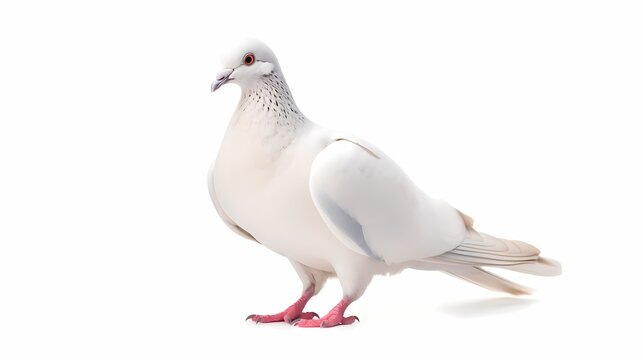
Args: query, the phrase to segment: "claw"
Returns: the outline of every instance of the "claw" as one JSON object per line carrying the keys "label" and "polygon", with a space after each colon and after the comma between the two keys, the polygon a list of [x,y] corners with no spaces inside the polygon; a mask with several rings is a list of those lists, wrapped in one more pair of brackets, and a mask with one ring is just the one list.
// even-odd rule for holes
{"label": "claw", "polygon": [[361,323],[361,320],[358,318],[360,317],[354,316],[355,320]]}
{"label": "claw", "polygon": [[305,290],[301,297],[293,304],[283,311],[275,314],[265,315],[260,315],[252,314],[246,317],[246,321],[251,320],[256,323],[286,322],[292,324],[294,320],[300,317],[307,319],[313,316],[319,317],[319,315],[315,313],[307,313],[303,312],[304,307],[308,301],[314,294],[314,287],[312,286]]}
{"label": "claw", "polygon": [[[347,299],[343,299],[340,303],[333,308],[328,314],[323,317],[319,317],[317,313],[311,312],[301,313],[300,318],[291,324],[299,327],[324,328],[332,327],[340,325],[348,325],[361,320],[356,316],[352,316],[344,317],[344,311],[351,301]],[[313,318],[317,316],[317,320]]]}
{"label": "claw", "polygon": [[291,323],[292,326],[296,326],[298,322],[299,322],[303,319],[299,318],[297,319],[296,319],[293,321]]}
{"label": "claw", "polygon": [[301,318],[298,317],[292,318],[288,316],[284,316],[283,321],[291,325],[292,325],[296,322],[300,320]]}

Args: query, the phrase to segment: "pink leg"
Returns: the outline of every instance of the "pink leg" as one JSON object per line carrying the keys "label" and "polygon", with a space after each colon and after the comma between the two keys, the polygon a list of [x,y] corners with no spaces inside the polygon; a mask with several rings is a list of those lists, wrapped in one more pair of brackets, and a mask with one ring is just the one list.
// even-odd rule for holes
{"label": "pink leg", "polygon": [[252,319],[251,320],[257,323],[284,322],[290,323],[294,320],[299,319],[312,319],[320,316],[313,312],[303,312],[305,305],[314,294],[314,286],[309,287],[297,301],[282,312],[272,315],[249,315],[246,320]]}
{"label": "pink leg", "polygon": [[333,308],[332,308],[328,314],[323,317],[319,319],[307,319],[301,318],[292,324],[301,327],[331,327],[339,325],[345,325],[354,323],[356,320],[359,321],[359,317],[355,316],[344,317],[344,312],[351,302],[348,298],[344,298]]}

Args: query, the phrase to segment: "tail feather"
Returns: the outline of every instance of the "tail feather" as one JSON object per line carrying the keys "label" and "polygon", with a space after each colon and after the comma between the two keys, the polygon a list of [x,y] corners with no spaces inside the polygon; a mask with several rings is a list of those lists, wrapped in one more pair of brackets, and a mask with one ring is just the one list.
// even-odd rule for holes
{"label": "tail feather", "polygon": [[483,233],[479,233],[469,227],[469,235],[462,244],[454,249],[439,256],[418,260],[412,263],[410,267],[423,270],[438,270],[488,289],[518,295],[529,294],[533,291],[529,288],[513,282],[483,269],[481,267],[493,267],[542,276],[553,276],[561,274],[561,265],[557,261],[539,256],[539,250],[533,246],[524,242],[513,240],[500,239]]}
{"label": "tail feather", "polygon": [[546,276],[556,276],[562,274],[562,268],[561,264],[557,261],[549,258],[540,257],[534,262],[530,262],[516,265],[502,266],[506,269],[529,274],[533,275]]}
{"label": "tail feather", "polygon": [[470,236],[465,239],[461,245],[452,250],[434,258],[426,259],[428,261],[476,266],[488,266],[504,268],[511,270],[535,275],[548,276],[561,275],[561,266],[557,261],[538,256],[540,252],[536,247],[521,241],[501,239],[483,233],[479,233],[474,230],[470,230]]}
{"label": "tail feather", "polygon": [[463,266],[443,271],[446,273],[490,290],[509,293],[513,295],[524,295],[531,294],[533,291],[529,288],[513,282],[478,267],[468,266]]}

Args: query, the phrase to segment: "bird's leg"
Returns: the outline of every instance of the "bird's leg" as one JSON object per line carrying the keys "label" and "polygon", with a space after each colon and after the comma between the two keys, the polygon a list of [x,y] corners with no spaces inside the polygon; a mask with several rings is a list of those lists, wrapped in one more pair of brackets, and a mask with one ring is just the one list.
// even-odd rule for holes
{"label": "bird's leg", "polygon": [[285,310],[279,313],[272,315],[249,315],[245,320],[251,320],[257,323],[284,322],[291,323],[295,320],[300,319],[312,319],[315,317],[319,317],[319,315],[313,312],[302,312],[309,299],[314,295],[315,286],[314,285],[307,288],[299,299]]}
{"label": "bird's leg", "polygon": [[301,318],[292,324],[301,327],[331,327],[339,325],[348,325],[360,320],[357,316],[352,316],[344,317],[344,312],[351,302],[349,298],[345,297],[334,307],[330,310],[328,314],[318,319],[307,319]]}

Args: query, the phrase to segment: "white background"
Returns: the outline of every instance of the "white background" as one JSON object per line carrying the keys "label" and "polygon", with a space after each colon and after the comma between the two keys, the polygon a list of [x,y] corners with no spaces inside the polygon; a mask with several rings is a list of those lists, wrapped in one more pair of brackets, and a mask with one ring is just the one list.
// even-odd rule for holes
{"label": "white background", "polygon": [[[515,358],[535,359],[583,357],[640,358],[641,288],[641,122],[643,118],[643,14],[640,3],[617,1],[454,1],[414,5],[399,0],[390,5],[334,3],[290,4],[251,0],[218,2],[108,1],[2,2],[0,16],[0,359],[144,359],[319,358],[379,355],[386,358]],[[301,284],[285,259],[230,232],[217,217],[207,193],[206,176],[240,92],[230,84],[211,95],[209,85],[220,68],[219,57],[245,36],[261,38],[276,51],[298,105],[311,120],[357,134],[384,149],[432,196],[441,197],[475,218],[479,230],[532,243],[564,265],[563,277],[539,278],[513,273],[502,274],[539,290],[529,298],[512,298],[485,290],[441,274],[408,271],[392,278],[376,278],[364,296],[348,309],[363,320],[354,326],[322,330],[245,323],[246,314],[278,312],[297,298]],[[335,279],[307,307],[323,314],[340,299],[339,285]]]}

